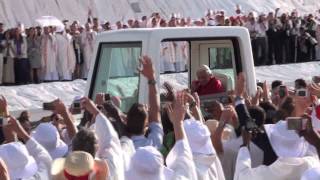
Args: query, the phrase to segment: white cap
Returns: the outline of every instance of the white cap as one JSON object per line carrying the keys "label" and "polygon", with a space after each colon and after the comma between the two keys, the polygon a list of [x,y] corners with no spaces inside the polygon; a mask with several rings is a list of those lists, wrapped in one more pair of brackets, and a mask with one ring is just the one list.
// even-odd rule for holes
{"label": "white cap", "polygon": [[11,179],[20,179],[29,178],[33,176],[37,171],[38,167],[35,160],[32,156],[30,156],[28,151],[25,146],[22,143],[18,142],[13,142],[8,144],[4,144],[0,146],[0,158],[4,161],[8,168],[9,174]]}
{"label": "white cap", "polygon": [[62,157],[67,154],[68,150],[68,146],[60,139],[60,136],[57,130],[57,128],[50,123],[42,123],[34,130],[36,131],[32,133],[32,137],[36,140],[48,151],[52,158],[53,159],[59,158]]}
{"label": "white cap", "polygon": [[184,126],[190,147],[192,151],[192,153],[204,154],[207,155],[215,154],[215,151],[212,144],[211,139],[211,134],[207,126],[200,122],[192,119],[190,119],[184,121]]}
{"label": "white cap", "polygon": [[172,179],[173,173],[173,171],[164,166],[164,161],[161,153],[155,148],[151,146],[145,146],[147,147],[142,147],[136,150],[136,152],[133,156],[130,163],[129,169],[126,173],[126,178],[124,179],[131,180],[137,180],[135,179],[144,180],[167,180]]}
{"label": "white cap", "polygon": [[266,132],[267,135],[269,139],[270,143],[278,157],[304,157],[308,151],[309,147],[309,143],[302,137],[298,137],[300,136],[293,130],[288,130],[287,127],[287,122],[285,121],[279,121],[278,123],[274,124],[270,124],[264,125]]}

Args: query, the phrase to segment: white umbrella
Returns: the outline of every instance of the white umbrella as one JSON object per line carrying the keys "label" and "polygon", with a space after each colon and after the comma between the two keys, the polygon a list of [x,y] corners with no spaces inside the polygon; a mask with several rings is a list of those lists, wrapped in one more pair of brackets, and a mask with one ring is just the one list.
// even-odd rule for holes
{"label": "white umbrella", "polygon": [[43,16],[37,19],[36,20],[37,23],[42,27],[50,26],[54,26],[58,28],[64,29],[64,24],[57,18],[53,16]]}

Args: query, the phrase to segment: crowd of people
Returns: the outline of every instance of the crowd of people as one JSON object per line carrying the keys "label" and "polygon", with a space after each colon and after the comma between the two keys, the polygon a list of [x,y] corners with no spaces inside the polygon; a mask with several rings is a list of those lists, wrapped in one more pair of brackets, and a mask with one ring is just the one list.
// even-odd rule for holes
{"label": "crowd of people", "polygon": [[[91,63],[94,43],[97,34],[106,31],[131,28],[152,28],[175,27],[206,26],[242,26],[248,28],[250,34],[255,65],[265,65],[311,61],[313,60],[320,59],[320,44],[317,43],[320,39],[320,28],[318,18],[318,14],[310,14],[306,16],[300,16],[296,10],[291,13],[284,13],[280,14],[278,9],[274,12],[257,14],[256,12],[250,12],[246,14],[237,6],[234,16],[227,17],[224,11],[216,11],[208,10],[206,16],[200,19],[185,18],[175,14],[169,19],[164,18],[158,13],[153,13],[150,17],[144,16],[140,20],[136,19],[130,19],[125,22],[121,21],[116,22],[114,25],[109,22],[103,22],[102,24],[100,19],[91,17],[91,12],[88,13],[89,17],[87,21],[83,27],[78,21],[70,22],[67,20],[63,20],[64,27],[57,27],[53,26],[24,28],[23,24],[19,24],[16,28],[5,30],[5,25],[0,22],[0,84],[18,84],[37,83],[45,81],[70,80],[81,78],[87,78]],[[186,65],[188,57],[188,47],[182,42],[177,43],[173,42],[166,42],[162,44],[162,56],[163,61],[168,63],[164,65],[162,72],[180,72],[186,70]]]}
{"label": "crowd of people", "polygon": [[[17,119],[10,115],[7,101],[3,95],[0,99],[1,124],[0,131],[0,179],[5,180],[13,179],[96,180],[114,179],[119,180],[151,180],[155,179],[164,180],[184,179],[195,180],[244,180],[248,179],[263,180],[272,179],[311,180],[320,178],[320,122],[320,105],[319,101],[320,93],[319,77],[315,77],[315,83],[308,84],[302,79],[296,80],[294,89],[282,85],[282,81],[274,81],[269,89],[266,82],[258,89],[256,95],[251,98],[246,91],[246,80],[243,73],[238,74],[235,90],[229,93],[227,102],[212,101],[203,108],[199,96],[224,91],[224,86],[205,67],[198,70],[197,75],[198,79],[193,83],[192,89],[176,90],[167,81],[163,86],[167,90],[160,95],[155,78],[155,70],[151,60],[148,56],[144,56],[141,61],[141,66],[138,70],[148,81],[148,104],[134,103],[127,112],[121,112],[121,97],[112,97],[106,98],[106,94],[98,93],[93,101],[86,97],[80,98],[80,106],[84,113],[79,125],[72,117],[76,106],[69,108],[58,99],[52,102],[52,115],[37,122],[30,122],[30,116],[29,112],[24,112]],[[294,118],[299,120],[297,125],[289,122]],[[298,93],[302,90],[309,93],[304,94]],[[201,109],[207,112],[204,117]],[[164,97],[160,103],[160,96]],[[213,85],[212,89],[207,89]]]}

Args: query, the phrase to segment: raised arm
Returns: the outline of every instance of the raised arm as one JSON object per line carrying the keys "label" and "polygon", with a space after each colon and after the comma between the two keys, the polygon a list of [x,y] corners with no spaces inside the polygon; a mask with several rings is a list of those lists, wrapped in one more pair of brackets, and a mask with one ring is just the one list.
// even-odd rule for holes
{"label": "raised arm", "polygon": [[122,151],[120,141],[117,133],[113,127],[110,121],[100,112],[92,101],[86,97],[81,99],[81,106],[89,112],[94,116],[94,129],[98,139],[98,145],[99,145],[97,153],[97,157],[107,161],[110,174],[110,179],[123,179],[124,173],[123,175],[124,169],[122,155]]}
{"label": "raised arm", "polygon": [[53,107],[54,105],[55,110],[54,110],[56,114],[60,114],[63,117],[66,127],[69,139],[72,139],[75,135],[77,133],[77,129],[74,123],[73,118],[70,112],[63,102],[62,101],[58,99],[53,102]]}
{"label": "raised arm", "polygon": [[160,106],[160,99],[156,84],[155,78],[154,67],[151,60],[148,56],[143,56],[141,60],[140,58],[140,62],[142,65],[142,69],[139,69],[139,72],[148,80],[149,98],[149,122],[154,122],[161,123]]}

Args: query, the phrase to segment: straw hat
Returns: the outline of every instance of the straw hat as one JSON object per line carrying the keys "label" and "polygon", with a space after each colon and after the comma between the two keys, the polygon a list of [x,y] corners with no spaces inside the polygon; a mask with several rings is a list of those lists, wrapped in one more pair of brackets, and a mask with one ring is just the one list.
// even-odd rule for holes
{"label": "straw hat", "polygon": [[51,174],[52,176],[56,176],[63,173],[66,173],[72,176],[78,177],[90,174],[94,169],[95,161],[91,154],[88,153],[83,151],[74,151],[70,153],[69,153],[67,157],[65,158],[59,158],[55,160],[52,164],[51,170]]}

